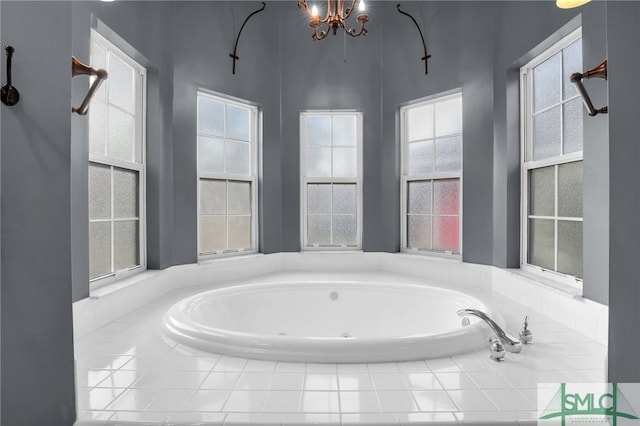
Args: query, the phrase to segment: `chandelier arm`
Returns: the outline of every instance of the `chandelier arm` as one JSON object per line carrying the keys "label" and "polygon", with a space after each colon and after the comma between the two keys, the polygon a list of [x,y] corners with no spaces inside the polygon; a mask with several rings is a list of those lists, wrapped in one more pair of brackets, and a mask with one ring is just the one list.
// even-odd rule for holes
{"label": "chandelier arm", "polygon": [[363,35],[368,35],[368,31],[364,26],[364,24],[362,24],[362,25],[359,32],[356,33],[355,27],[345,31],[350,36],[355,38],[356,37]]}
{"label": "chandelier arm", "polygon": [[[349,17],[355,9],[357,4],[358,0],[352,0],[352,2],[351,6],[346,9],[343,18],[345,20],[349,18]],[[343,2],[345,1],[343,0],[342,0]]]}
{"label": "chandelier arm", "polygon": [[314,36],[313,34],[312,39],[318,41],[322,40],[326,38],[329,32],[328,28],[327,30],[320,31],[320,33],[318,33],[317,28],[314,30]]}
{"label": "chandelier arm", "polygon": [[405,12],[400,9],[401,4],[397,4],[397,10],[402,14],[407,16],[413,21],[417,28],[419,32],[422,41],[423,47],[424,55],[422,59],[425,63],[425,74],[428,74],[428,59],[432,56],[427,52],[427,48],[423,33],[419,25],[413,16],[408,13]]}

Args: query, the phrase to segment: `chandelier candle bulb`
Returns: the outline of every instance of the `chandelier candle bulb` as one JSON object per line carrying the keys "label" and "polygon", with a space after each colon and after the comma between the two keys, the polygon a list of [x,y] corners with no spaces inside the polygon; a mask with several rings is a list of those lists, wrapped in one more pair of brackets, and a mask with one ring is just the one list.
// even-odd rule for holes
{"label": "chandelier candle bulb", "polygon": [[366,9],[365,3],[364,0],[361,0],[359,4],[359,10],[360,12],[364,12]]}
{"label": "chandelier candle bulb", "polygon": [[313,5],[311,14],[312,12],[313,17],[319,17],[319,13],[317,5]]}

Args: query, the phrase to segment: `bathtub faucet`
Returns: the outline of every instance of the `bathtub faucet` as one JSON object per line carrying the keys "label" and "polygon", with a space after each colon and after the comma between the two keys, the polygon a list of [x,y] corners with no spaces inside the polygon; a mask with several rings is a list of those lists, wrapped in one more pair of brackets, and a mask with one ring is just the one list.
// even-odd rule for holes
{"label": "bathtub faucet", "polygon": [[457,311],[458,316],[462,317],[472,315],[482,319],[493,331],[500,342],[508,352],[515,353],[519,353],[522,348],[522,343],[508,335],[504,330],[485,313],[479,310],[473,309],[462,309]]}

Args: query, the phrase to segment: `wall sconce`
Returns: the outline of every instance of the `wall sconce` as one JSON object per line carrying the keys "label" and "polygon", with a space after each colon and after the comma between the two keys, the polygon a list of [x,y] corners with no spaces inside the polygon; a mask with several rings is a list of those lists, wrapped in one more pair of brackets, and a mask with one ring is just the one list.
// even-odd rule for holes
{"label": "wall sconce", "polygon": [[570,81],[575,84],[577,89],[583,100],[585,106],[589,112],[589,116],[594,116],[600,113],[608,113],[608,107],[605,106],[596,110],[593,105],[592,102],[583,85],[582,79],[601,78],[607,81],[607,59],[597,66],[583,73],[573,73],[570,77]]}
{"label": "wall sconce", "polygon": [[72,57],[72,78],[81,75],[94,75],[96,78],[90,88],[85,98],[79,107],[72,107],[72,113],[74,112],[80,115],[87,115],[89,104],[93,96],[104,80],[108,79],[108,74],[106,70],[102,69],[97,70],[83,63],[73,56]]}
{"label": "wall sconce", "polygon": [[7,46],[5,47],[7,58],[7,84],[2,87],[0,93],[0,99],[2,103],[8,106],[12,106],[16,105],[19,101],[20,97],[18,90],[12,86],[12,56],[15,50],[12,46]]}

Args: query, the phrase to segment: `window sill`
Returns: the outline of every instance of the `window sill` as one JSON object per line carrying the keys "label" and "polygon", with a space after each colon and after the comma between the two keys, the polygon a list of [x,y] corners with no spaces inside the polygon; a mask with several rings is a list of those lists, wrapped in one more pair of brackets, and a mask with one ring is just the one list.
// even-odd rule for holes
{"label": "window sill", "polygon": [[462,254],[449,254],[442,252],[435,251],[431,251],[423,250],[425,251],[418,250],[414,250],[404,249],[401,253],[404,255],[406,255],[424,258],[428,258],[442,260],[448,260],[458,262],[462,262]]}
{"label": "window sill", "polygon": [[545,277],[539,274],[522,269],[508,269],[509,272],[517,276],[526,280],[531,283],[573,298],[578,298],[582,297],[582,289],[554,279],[553,278]]}
{"label": "window sill", "polygon": [[364,251],[360,248],[347,249],[345,248],[304,248],[298,253],[302,255],[307,254],[353,254],[364,253]]}
{"label": "window sill", "polygon": [[89,298],[94,299],[98,299],[112,294],[125,288],[146,280],[154,278],[162,272],[159,270],[144,270],[121,279],[113,281],[90,290]]}
{"label": "window sill", "polygon": [[197,264],[200,265],[205,265],[220,262],[225,262],[229,261],[231,262],[238,259],[247,259],[264,256],[265,255],[256,251],[247,251],[243,252],[230,253],[206,255],[199,257]]}

